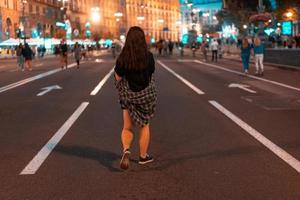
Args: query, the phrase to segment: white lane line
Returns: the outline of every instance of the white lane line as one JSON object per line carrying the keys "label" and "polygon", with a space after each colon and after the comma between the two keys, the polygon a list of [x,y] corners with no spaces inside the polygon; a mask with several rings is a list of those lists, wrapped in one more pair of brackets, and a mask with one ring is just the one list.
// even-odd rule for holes
{"label": "white lane line", "polygon": [[299,88],[285,84],[278,82],[266,79],[259,77],[258,77],[251,75],[245,75],[244,73],[233,70],[228,69],[220,66],[203,62],[202,62],[198,60],[194,60],[195,63],[206,65],[208,66],[222,70],[233,73],[240,75],[246,76],[251,78],[254,79],[262,81],[276,85],[290,89],[295,90],[300,92],[300,88]]}
{"label": "white lane line", "polygon": [[299,173],[300,173],[300,162],[284,150],[275,144],[260,133],[249,125],[243,121],[235,115],[229,111],[217,102],[215,101],[210,101],[208,102],[212,105],[229,118],[235,123],[247,132],[253,137],[266,147],[276,155],[288,164],[293,168]]}
{"label": "white lane line", "polygon": [[180,62],[184,62],[182,63],[187,62],[193,62],[195,60],[187,59],[179,59],[176,61]]}
{"label": "white lane line", "polygon": [[176,77],[189,87],[198,94],[201,95],[206,94],[198,88],[187,80],[182,77],[171,69],[164,64],[160,61],[158,60],[157,62],[168,71],[173,75]]}
{"label": "white lane line", "polygon": [[8,72],[13,72],[20,71],[20,69],[13,69],[15,70],[11,70]]}
{"label": "white lane line", "polygon": [[31,175],[36,173],[36,172],[50,154],[51,152],[60,141],[70,128],[83,112],[85,110],[89,103],[87,102],[83,102],[71,116],[64,124],[54,135],[47,143],[38,153],[21,172],[20,175]]}
{"label": "white lane line", "polygon": [[98,93],[105,83],[107,81],[114,71],[114,68],[112,68],[109,72],[99,83],[90,94],[90,95],[94,96]]}
{"label": "white lane line", "polygon": [[[0,88],[0,93],[2,93],[8,90],[10,90],[23,85],[39,79],[41,79],[45,77],[49,76],[58,72],[63,71],[60,68],[59,69],[55,69],[38,75],[22,80],[8,85]],[[72,67],[76,66],[76,63],[74,63],[69,65],[68,64],[68,68],[72,68]]]}

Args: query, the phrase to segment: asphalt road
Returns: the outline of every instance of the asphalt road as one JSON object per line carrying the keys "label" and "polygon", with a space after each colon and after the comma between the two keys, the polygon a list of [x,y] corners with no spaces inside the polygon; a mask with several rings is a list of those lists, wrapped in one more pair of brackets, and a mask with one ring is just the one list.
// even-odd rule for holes
{"label": "asphalt road", "polygon": [[[108,54],[98,54],[83,62],[79,70],[74,67],[60,71],[57,58],[48,58],[36,61],[34,70],[30,72],[15,71],[14,61],[0,61],[0,66],[6,66],[0,75],[0,200],[56,200],[143,199],[158,200],[163,199],[244,200],[300,200],[300,73],[296,71],[266,67],[265,77],[247,76],[240,74],[242,64],[224,59],[218,63],[203,63],[200,58],[157,57],[155,77],[159,91],[157,111],[151,126],[152,135],[149,153],[156,159],[153,163],[143,166],[137,165],[138,153],[137,137],[132,149],[132,158],[130,169],[125,172],[119,169],[119,162],[121,155],[120,133],[122,126],[122,113],[118,102],[113,77],[108,75],[116,62]],[[45,87],[57,85],[62,88],[50,91],[41,96],[37,96]],[[254,67],[249,71],[254,74]],[[90,95],[93,90],[96,94]],[[95,90],[98,85],[99,92]]]}

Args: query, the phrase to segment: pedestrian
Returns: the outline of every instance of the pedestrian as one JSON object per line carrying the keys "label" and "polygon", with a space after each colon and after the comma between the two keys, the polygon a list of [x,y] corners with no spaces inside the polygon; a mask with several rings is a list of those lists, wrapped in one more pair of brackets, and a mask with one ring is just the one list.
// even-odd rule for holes
{"label": "pedestrian", "polygon": [[205,39],[204,39],[201,44],[201,50],[204,57],[204,59],[207,63],[207,57],[208,45]]}
{"label": "pedestrian", "polygon": [[25,59],[25,62],[27,66],[27,69],[30,71],[32,71],[32,66],[33,52],[31,48],[29,47],[28,43],[25,43],[25,47],[23,49],[22,54]]}
{"label": "pedestrian", "polygon": [[81,45],[78,44],[78,42],[76,42],[74,48],[74,56],[77,63],[77,69],[79,69],[81,54]]}
{"label": "pedestrian", "polygon": [[170,39],[168,44],[169,50],[169,55],[172,55],[173,53],[174,44]]}
{"label": "pedestrian", "polygon": [[183,57],[184,55],[184,45],[182,41],[180,41],[179,44],[180,56]]}
{"label": "pedestrian", "polygon": [[162,45],[163,43],[163,51],[165,56],[169,55],[168,54],[168,42],[165,40],[164,39]]}
{"label": "pedestrian", "polygon": [[196,55],[196,51],[197,45],[196,47],[196,42],[194,42],[196,41],[192,42],[191,48],[192,50],[192,54],[194,58]]}
{"label": "pedestrian", "polygon": [[249,61],[250,57],[251,47],[249,43],[247,38],[244,38],[242,41],[241,52],[241,56],[243,65],[244,73],[247,74],[249,73]]}
{"label": "pedestrian", "polygon": [[112,43],[111,48],[111,50],[113,58],[116,58],[116,44],[114,43]]}
{"label": "pedestrian", "polygon": [[217,62],[218,58],[218,47],[219,45],[217,41],[216,40],[215,38],[213,41],[214,42],[212,42],[210,47],[212,52],[212,61],[213,61]]}
{"label": "pedestrian", "polygon": [[21,42],[18,47],[17,45],[16,53],[17,57],[18,68],[19,66],[20,70],[24,71],[24,58],[22,53],[23,49],[23,45]]}
{"label": "pedestrian", "polygon": [[46,53],[46,49],[45,46],[42,46],[41,50],[42,56],[43,57],[44,57]]}
{"label": "pedestrian", "polygon": [[81,45],[81,56],[83,59],[87,59],[86,51],[86,47],[83,45]]}
{"label": "pedestrian", "polygon": [[258,75],[263,75],[264,71],[263,61],[264,57],[264,48],[265,50],[264,46],[261,41],[259,37],[255,37],[253,47],[255,59],[256,70],[255,74]]}
{"label": "pedestrian", "polygon": [[67,45],[64,38],[63,40],[62,38],[60,46],[61,63],[61,68],[64,69],[64,66],[67,70],[68,60],[68,49]]}
{"label": "pedestrian", "polygon": [[40,45],[38,48],[37,46],[38,57],[41,58],[42,56],[41,52],[42,52]]}
{"label": "pedestrian", "polygon": [[138,127],[139,133],[139,143],[140,151],[138,164],[145,164],[153,161],[153,157],[148,154],[148,148],[150,140],[150,119],[153,117],[156,105],[157,93],[153,76],[155,69],[155,62],[152,53],[148,50],[144,32],[140,27],[134,26],[136,27],[131,27],[128,33],[124,47],[116,62],[115,71],[116,87],[118,91],[120,104],[123,111],[123,118],[124,122],[121,137],[123,148],[123,155],[120,163],[120,167],[125,170],[129,167],[130,148],[134,136],[132,131],[134,126]]}
{"label": "pedestrian", "polygon": [[160,57],[162,54],[163,45],[163,41],[161,39],[159,42],[158,40],[157,47],[159,54]]}
{"label": "pedestrian", "polygon": [[217,40],[218,44],[218,58],[222,59],[223,55],[223,49],[222,40],[220,39]]}
{"label": "pedestrian", "polygon": [[36,50],[37,51],[35,46],[33,46],[31,47],[32,53],[32,59],[35,59],[36,54]]}
{"label": "pedestrian", "polygon": [[56,57],[60,55],[60,49],[58,45],[55,45],[54,50],[54,54]]}
{"label": "pedestrian", "polygon": [[300,48],[300,35],[296,36],[295,35],[296,48]]}

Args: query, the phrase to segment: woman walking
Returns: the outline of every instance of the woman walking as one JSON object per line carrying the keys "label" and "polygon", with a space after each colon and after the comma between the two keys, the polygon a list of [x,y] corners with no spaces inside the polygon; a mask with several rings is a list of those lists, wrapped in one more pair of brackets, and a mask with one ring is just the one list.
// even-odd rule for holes
{"label": "woman walking", "polygon": [[22,43],[20,43],[16,50],[17,60],[18,66],[20,69],[20,70],[24,71],[24,58],[22,54],[23,50],[23,46]]}
{"label": "woman walking", "polygon": [[23,55],[25,59],[25,63],[27,64],[27,69],[30,71],[32,71],[32,64],[33,52],[29,46],[28,43],[25,43],[25,47],[23,48],[22,55]]}
{"label": "woman walking", "polygon": [[241,51],[241,56],[243,65],[244,73],[247,74],[249,73],[249,61],[250,57],[251,47],[249,43],[247,38],[244,38],[242,42]]}
{"label": "woman walking", "polygon": [[150,138],[150,119],[153,117],[156,105],[157,95],[154,79],[152,76],[155,70],[155,62],[152,54],[148,50],[143,30],[139,27],[130,27],[124,47],[116,62],[115,71],[116,87],[118,91],[121,107],[123,111],[123,118],[124,122],[121,137],[123,148],[123,155],[120,163],[120,167],[125,170],[129,168],[130,148],[134,136],[132,131],[134,126],[139,127],[139,145],[140,149],[139,158],[139,164],[145,164],[153,161],[153,158],[148,153],[148,149]]}
{"label": "woman walking", "polygon": [[255,74],[258,75],[263,75],[264,71],[263,58],[264,60],[264,46],[261,42],[260,38],[256,37],[255,36],[253,48],[254,50],[255,60],[256,70]]}
{"label": "woman walking", "polygon": [[79,42],[76,42],[74,48],[74,56],[77,63],[77,69],[79,69],[81,54],[81,46],[77,43]]}
{"label": "woman walking", "polygon": [[204,39],[201,44],[201,50],[204,57],[204,61],[207,62],[207,52],[209,47],[206,41],[206,39]]}

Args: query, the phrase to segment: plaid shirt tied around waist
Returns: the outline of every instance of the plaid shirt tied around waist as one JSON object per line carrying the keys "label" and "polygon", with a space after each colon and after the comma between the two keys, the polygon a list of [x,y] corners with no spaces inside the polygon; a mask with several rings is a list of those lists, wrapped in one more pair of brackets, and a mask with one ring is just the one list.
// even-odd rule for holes
{"label": "plaid shirt tied around waist", "polygon": [[122,108],[126,108],[129,112],[131,119],[136,126],[142,127],[145,125],[149,124],[150,120],[154,115],[155,110],[156,106],[157,96],[157,92],[154,79],[153,76],[148,86],[144,89],[138,92],[135,92],[131,91],[127,80],[123,78],[119,81],[115,81],[115,84],[118,91],[120,103],[122,107]]}

